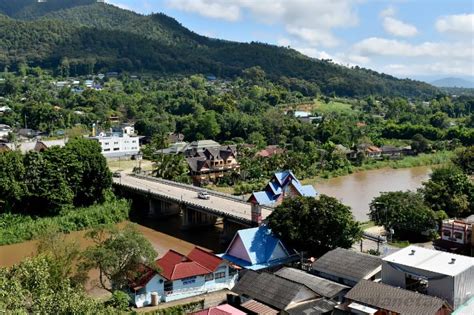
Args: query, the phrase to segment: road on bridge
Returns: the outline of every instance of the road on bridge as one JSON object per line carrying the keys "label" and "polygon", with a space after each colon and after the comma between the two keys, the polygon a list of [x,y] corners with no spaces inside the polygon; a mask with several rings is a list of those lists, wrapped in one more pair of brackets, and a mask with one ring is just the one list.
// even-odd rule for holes
{"label": "road on bridge", "polygon": [[[251,204],[231,198],[232,197],[227,198],[217,195],[211,195],[210,200],[199,199],[197,196],[197,192],[198,188],[195,189],[182,186],[171,185],[166,183],[149,179],[137,177],[122,172],[120,178],[114,178],[114,183],[154,193],[160,195],[169,196],[169,197],[212,209],[219,212],[226,212],[232,215],[246,220],[251,221]],[[263,208],[262,211],[262,220],[269,216],[271,212],[270,210]]]}

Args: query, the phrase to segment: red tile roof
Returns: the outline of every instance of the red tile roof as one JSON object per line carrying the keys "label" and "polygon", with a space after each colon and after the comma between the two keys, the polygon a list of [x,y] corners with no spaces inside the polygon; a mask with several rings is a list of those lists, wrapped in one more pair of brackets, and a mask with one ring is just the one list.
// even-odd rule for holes
{"label": "red tile roof", "polygon": [[156,261],[157,266],[161,269],[160,274],[168,280],[174,280],[186,278],[194,276],[203,275],[211,273],[213,271],[206,268],[198,263],[179,253],[170,249],[164,256]]}
{"label": "red tile roof", "polygon": [[141,264],[135,274],[129,276],[129,287],[136,291],[140,289],[146,285],[154,276],[156,273],[156,271],[149,267],[142,264]]}
{"label": "red tile roof", "polygon": [[196,247],[186,256],[191,260],[196,262],[207,269],[211,272],[215,271],[219,265],[223,262],[223,259],[209,252],[197,247]]}

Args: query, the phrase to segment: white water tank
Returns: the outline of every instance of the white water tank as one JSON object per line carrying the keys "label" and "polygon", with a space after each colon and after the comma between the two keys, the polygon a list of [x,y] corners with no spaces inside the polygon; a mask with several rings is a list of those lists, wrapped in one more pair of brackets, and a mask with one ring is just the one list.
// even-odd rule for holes
{"label": "white water tank", "polygon": [[160,298],[157,292],[152,292],[151,295],[151,305],[153,306],[157,306],[159,303],[159,298]]}

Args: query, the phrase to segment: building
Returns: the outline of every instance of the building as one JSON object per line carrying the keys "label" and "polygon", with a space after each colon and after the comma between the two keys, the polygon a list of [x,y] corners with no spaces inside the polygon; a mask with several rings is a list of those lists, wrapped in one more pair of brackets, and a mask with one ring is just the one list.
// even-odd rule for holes
{"label": "building", "polygon": [[211,182],[216,182],[218,179],[231,174],[240,172],[240,165],[236,159],[237,155],[236,146],[221,146],[223,147],[204,148],[202,151],[198,150],[191,156],[185,157],[190,170],[190,176],[192,177],[194,185],[199,185]]}
{"label": "building", "polygon": [[185,141],[184,140],[184,135],[180,133],[175,133],[173,132],[168,134],[168,142],[172,144]]}
{"label": "building", "polygon": [[336,307],[354,314],[401,315],[447,315],[451,314],[452,310],[446,302],[439,298],[434,297],[414,292],[380,283],[364,280],[361,281],[345,295],[347,300],[343,305]]}
{"label": "building", "polygon": [[455,309],[467,301],[474,296],[474,258],[415,246],[408,246],[384,258],[382,268],[382,282],[391,285],[437,297],[445,300]]}
{"label": "building", "polygon": [[202,152],[206,149],[216,148],[220,148],[221,146],[218,142],[211,140],[200,140],[198,141],[194,141],[188,144],[189,145],[185,148],[184,153],[185,157],[192,157],[196,155],[198,153]]}
{"label": "building", "polygon": [[10,126],[5,124],[0,124],[0,138],[4,138],[8,137],[9,133],[13,131],[12,130]]}
{"label": "building", "polygon": [[285,198],[297,196],[316,197],[317,193],[312,185],[302,185],[296,177],[289,169],[285,171],[275,173],[267,185],[265,190],[253,193],[248,200],[249,203],[266,206],[278,206]]}
{"label": "building", "polygon": [[[311,307],[306,303],[313,303],[321,300],[321,297],[309,287],[303,284],[286,279],[270,273],[258,273],[247,269],[239,281],[234,287],[232,291],[240,296],[241,306],[247,309],[254,310],[263,306],[267,306],[266,314],[291,314],[293,309],[297,307]],[[270,313],[273,309],[275,311]]]}
{"label": "building", "polygon": [[259,157],[266,158],[271,157],[275,155],[283,154],[285,151],[285,149],[281,148],[277,145],[268,145],[268,146],[261,150],[256,153],[256,156]]}
{"label": "building", "polygon": [[385,157],[394,158],[392,159],[400,158],[403,154],[403,148],[399,148],[391,145],[385,145],[380,148],[382,156]]}
{"label": "building", "polygon": [[187,315],[246,315],[248,314],[228,304],[224,304],[218,306],[209,308],[201,311],[190,313]]}
{"label": "building", "polygon": [[134,303],[137,307],[141,307],[153,304],[153,295],[160,301],[165,302],[177,300],[224,289],[232,289],[237,278],[237,270],[221,258],[211,253],[196,247],[186,256],[170,249],[163,257],[155,261],[159,272],[149,267],[143,266],[139,272],[140,276],[130,280],[130,294]]}
{"label": "building", "polygon": [[363,152],[367,158],[381,158],[382,156],[382,150],[376,146],[375,145],[367,144],[362,144],[357,147],[357,148],[359,152]]}
{"label": "building", "polygon": [[41,140],[24,142],[14,143],[0,143],[0,152],[12,151],[19,150],[23,155],[31,151],[42,152],[49,148],[55,146],[64,147],[69,139],[60,139],[58,140]]}
{"label": "building", "polygon": [[12,110],[10,107],[6,106],[0,106],[0,114],[2,114],[3,116],[3,114]]}
{"label": "building", "polygon": [[253,228],[239,230],[235,235],[224,254],[219,255],[224,259],[246,269],[257,270],[273,268],[292,261],[300,259],[295,251],[288,248],[276,237],[266,225]]}
{"label": "building", "polygon": [[274,273],[278,277],[284,278],[293,282],[302,284],[306,286],[316,293],[321,297],[327,299],[337,302],[342,302],[345,295],[351,288],[348,286],[323,278],[313,275],[301,270],[293,268],[285,267]]}
{"label": "building", "polygon": [[456,253],[474,256],[474,215],[465,219],[447,219],[442,222],[440,234],[441,234],[441,238],[433,242],[434,248],[441,250]]}
{"label": "building", "polygon": [[314,262],[312,266],[312,273],[318,276],[352,287],[362,280],[379,280],[381,276],[382,261],[380,257],[362,253],[347,249],[337,248],[328,252]]}
{"label": "building", "polygon": [[103,155],[107,158],[133,158],[140,153],[140,149],[139,136],[130,136],[124,133],[110,133],[106,134],[102,133],[98,136],[94,136],[89,138],[90,139],[96,141],[100,144]]}

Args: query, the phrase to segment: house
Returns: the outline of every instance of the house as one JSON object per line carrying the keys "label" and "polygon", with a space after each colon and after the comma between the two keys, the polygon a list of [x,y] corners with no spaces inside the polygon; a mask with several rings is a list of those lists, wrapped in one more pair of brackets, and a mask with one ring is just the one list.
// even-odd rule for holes
{"label": "house", "polygon": [[277,315],[281,312],[269,306],[259,302],[252,299],[250,299],[240,304],[240,308],[244,309],[248,314],[255,315]]}
{"label": "house", "polygon": [[172,143],[168,148],[158,150],[159,153],[166,154],[177,154],[184,153],[185,148],[189,145],[188,144],[187,142],[174,142],[176,143]]}
{"label": "house", "polygon": [[[232,290],[235,293],[239,294],[242,306],[246,308],[250,305],[245,303],[251,300],[266,305],[275,310],[280,314],[288,314],[292,308],[301,306],[320,299],[320,296],[310,288],[303,284],[291,281],[287,279],[268,273],[258,273],[251,270],[247,270]],[[249,303],[254,304],[254,302]]]}
{"label": "house", "polygon": [[345,295],[350,289],[350,287],[330,280],[313,275],[301,270],[293,268],[285,267],[274,273],[278,277],[284,278],[291,281],[302,284],[306,286],[316,293],[321,297],[327,299],[337,302],[342,302]]}
{"label": "house", "polygon": [[474,297],[474,258],[415,246],[411,245],[383,258],[382,271],[382,282],[394,286],[426,294],[432,296],[438,297],[447,301],[449,305],[456,309],[471,298]]}
{"label": "house", "polygon": [[271,157],[275,155],[283,154],[285,151],[285,149],[281,148],[277,145],[270,145],[261,150],[256,153],[255,156],[265,158]]}
{"label": "house", "polygon": [[151,305],[153,297],[157,295],[159,301],[166,302],[177,300],[224,289],[231,289],[234,285],[237,278],[237,270],[233,268],[230,264],[221,258],[211,253],[196,247],[186,256],[170,249],[165,255],[156,261],[156,266],[160,271],[158,272],[149,267],[143,266],[139,277],[135,277],[130,280],[130,294],[134,303],[137,307],[141,307]]}
{"label": "house", "polygon": [[54,147],[52,146],[64,147],[66,144],[68,140],[69,139],[60,139],[56,140],[38,140],[35,145],[34,148],[34,150],[38,152],[42,152],[49,148]]}
{"label": "house", "polygon": [[471,252],[471,248],[474,248],[474,215],[465,219],[458,220],[456,219],[449,219],[443,220],[441,227],[441,238],[433,242],[436,249],[439,249],[457,253],[465,253],[469,254]]}
{"label": "house", "polygon": [[0,138],[6,138],[11,131],[12,133],[12,130],[10,126],[5,124],[0,124]]}
{"label": "house", "polygon": [[340,144],[336,144],[334,148],[334,152],[346,156],[347,159],[356,159],[357,157],[357,151],[353,150],[350,149]]}
{"label": "house", "polygon": [[285,198],[298,196],[313,197],[317,197],[317,193],[312,185],[302,185],[296,177],[290,170],[275,173],[263,191],[253,192],[248,200],[252,205],[252,220],[255,222],[261,222],[261,213],[260,206],[268,206],[273,207],[282,203]]}
{"label": "house", "polygon": [[455,308],[473,296],[474,284],[474,258],[413,246],[411,246],[384,258],[382,272],[382,278],[384,282],[446,299]]}
{"label": "house", "polygon": [[27,142],[11,143],[4,143],[0,144],[0,152],[19,150],[21,153],[25,154],[31,151],[42,152],[51,147],[55,146],[64,147],[69,139],[60,139],[58,140],[40,140]]}
{"label": "house", "polygon": [[209,308],[201,311],[190,313],[187,315],[246,315],[248,314],[228,304],[224,304],[218,306]]}
{"label": "house", "polygon": [[382,150],[376,146],[375,145],[367,144],[362,144],[357,147],[357,148],[359,152],[363,152],[368,158],[380,158],[382,155]]}
{"label": "house", "polygon": [[219,143],[212,140],[201,140],[197,141],[194,141],[189,144],[188,145],[185,149],[184,151],[185,157],[192,157],[196,155],[198,153],[203,152],[205,149],[218,148],[222,146]]}
{"label": "house", "polygon": [[102,153],[105,157],[110,159],[119,158],[132,158],[138,155],[140,150],[140,145],[139,141],[140,137],[136,136],[130,136],[125,133],[102,133],[97,136],[93,136],[88,138],[99,143],[101,147]]}
{"label": "house", "polygon": [[231,174],[240,172],[240,165],[236,159],[237,153],[235,146],[221,146],[223,147],[206,148],[202,151],[198,151],[192,156],[186,158],[190,171],[190,176],[192,177],[194,185],[200,185],[209,182],[216,182],[218,179]]}
{"label": "house", "polygon": [[381,273],[382,261],[380,257],[358,252],[352,250],[340,248],[337,248],[328,252],[315,261],[312,266],[312,273],[318,276],[352,287],[362,280],[372,280],[372,281],[380,279]]}
{"label": "house", "polygon": [[292,261],[298,260],[299,257],[295,251],[288,248],[276,237],[266,225],[262,225],[257,227],[239,230],[235,235],[224,254],[219,255],[224,259],[246,269],[257,270],[273,268]]}
{"label": "house", "polygon": [[366,280],[361,280],[358,284],[347,293],[346,297],[347,301],[343,305],[338,307],[353,314],[416,315],[450,315],[452,310],[446,302],[439,298],[434,297],[391,286],[386,284],[374,282]]}
{"label": "house", "polygon": [[184,141],[184,135],[180,133],[175,133],[173,132],[168,134],[168,142],[172,144],[182,142]]}
{"label": "house", "polygon": [[[311,112],[303,111],[294,111],[292,115],[300,121],[306,123],[311,123],[314,121],[322,122],[322,116],[315,116],[310,113]],[[292,111],[288,112],[291,113],[291,112]]]}
{"label": "house", "polygon": [[18,130],[18,135],[22,137],[28,138],[32,138],[38,136],[39,134],[39,132],[32,129],[26,128],[22,128]]}
{"label": "house", "polygon": [[392,158],[400,158],[403,154],[403,149],[390,145],[385,145],[380,148],[382,156]]}
{"label": "house", "polygon": [[6,106],[0,106],[0,114],[3,114],[12,110],[10,107]]}

